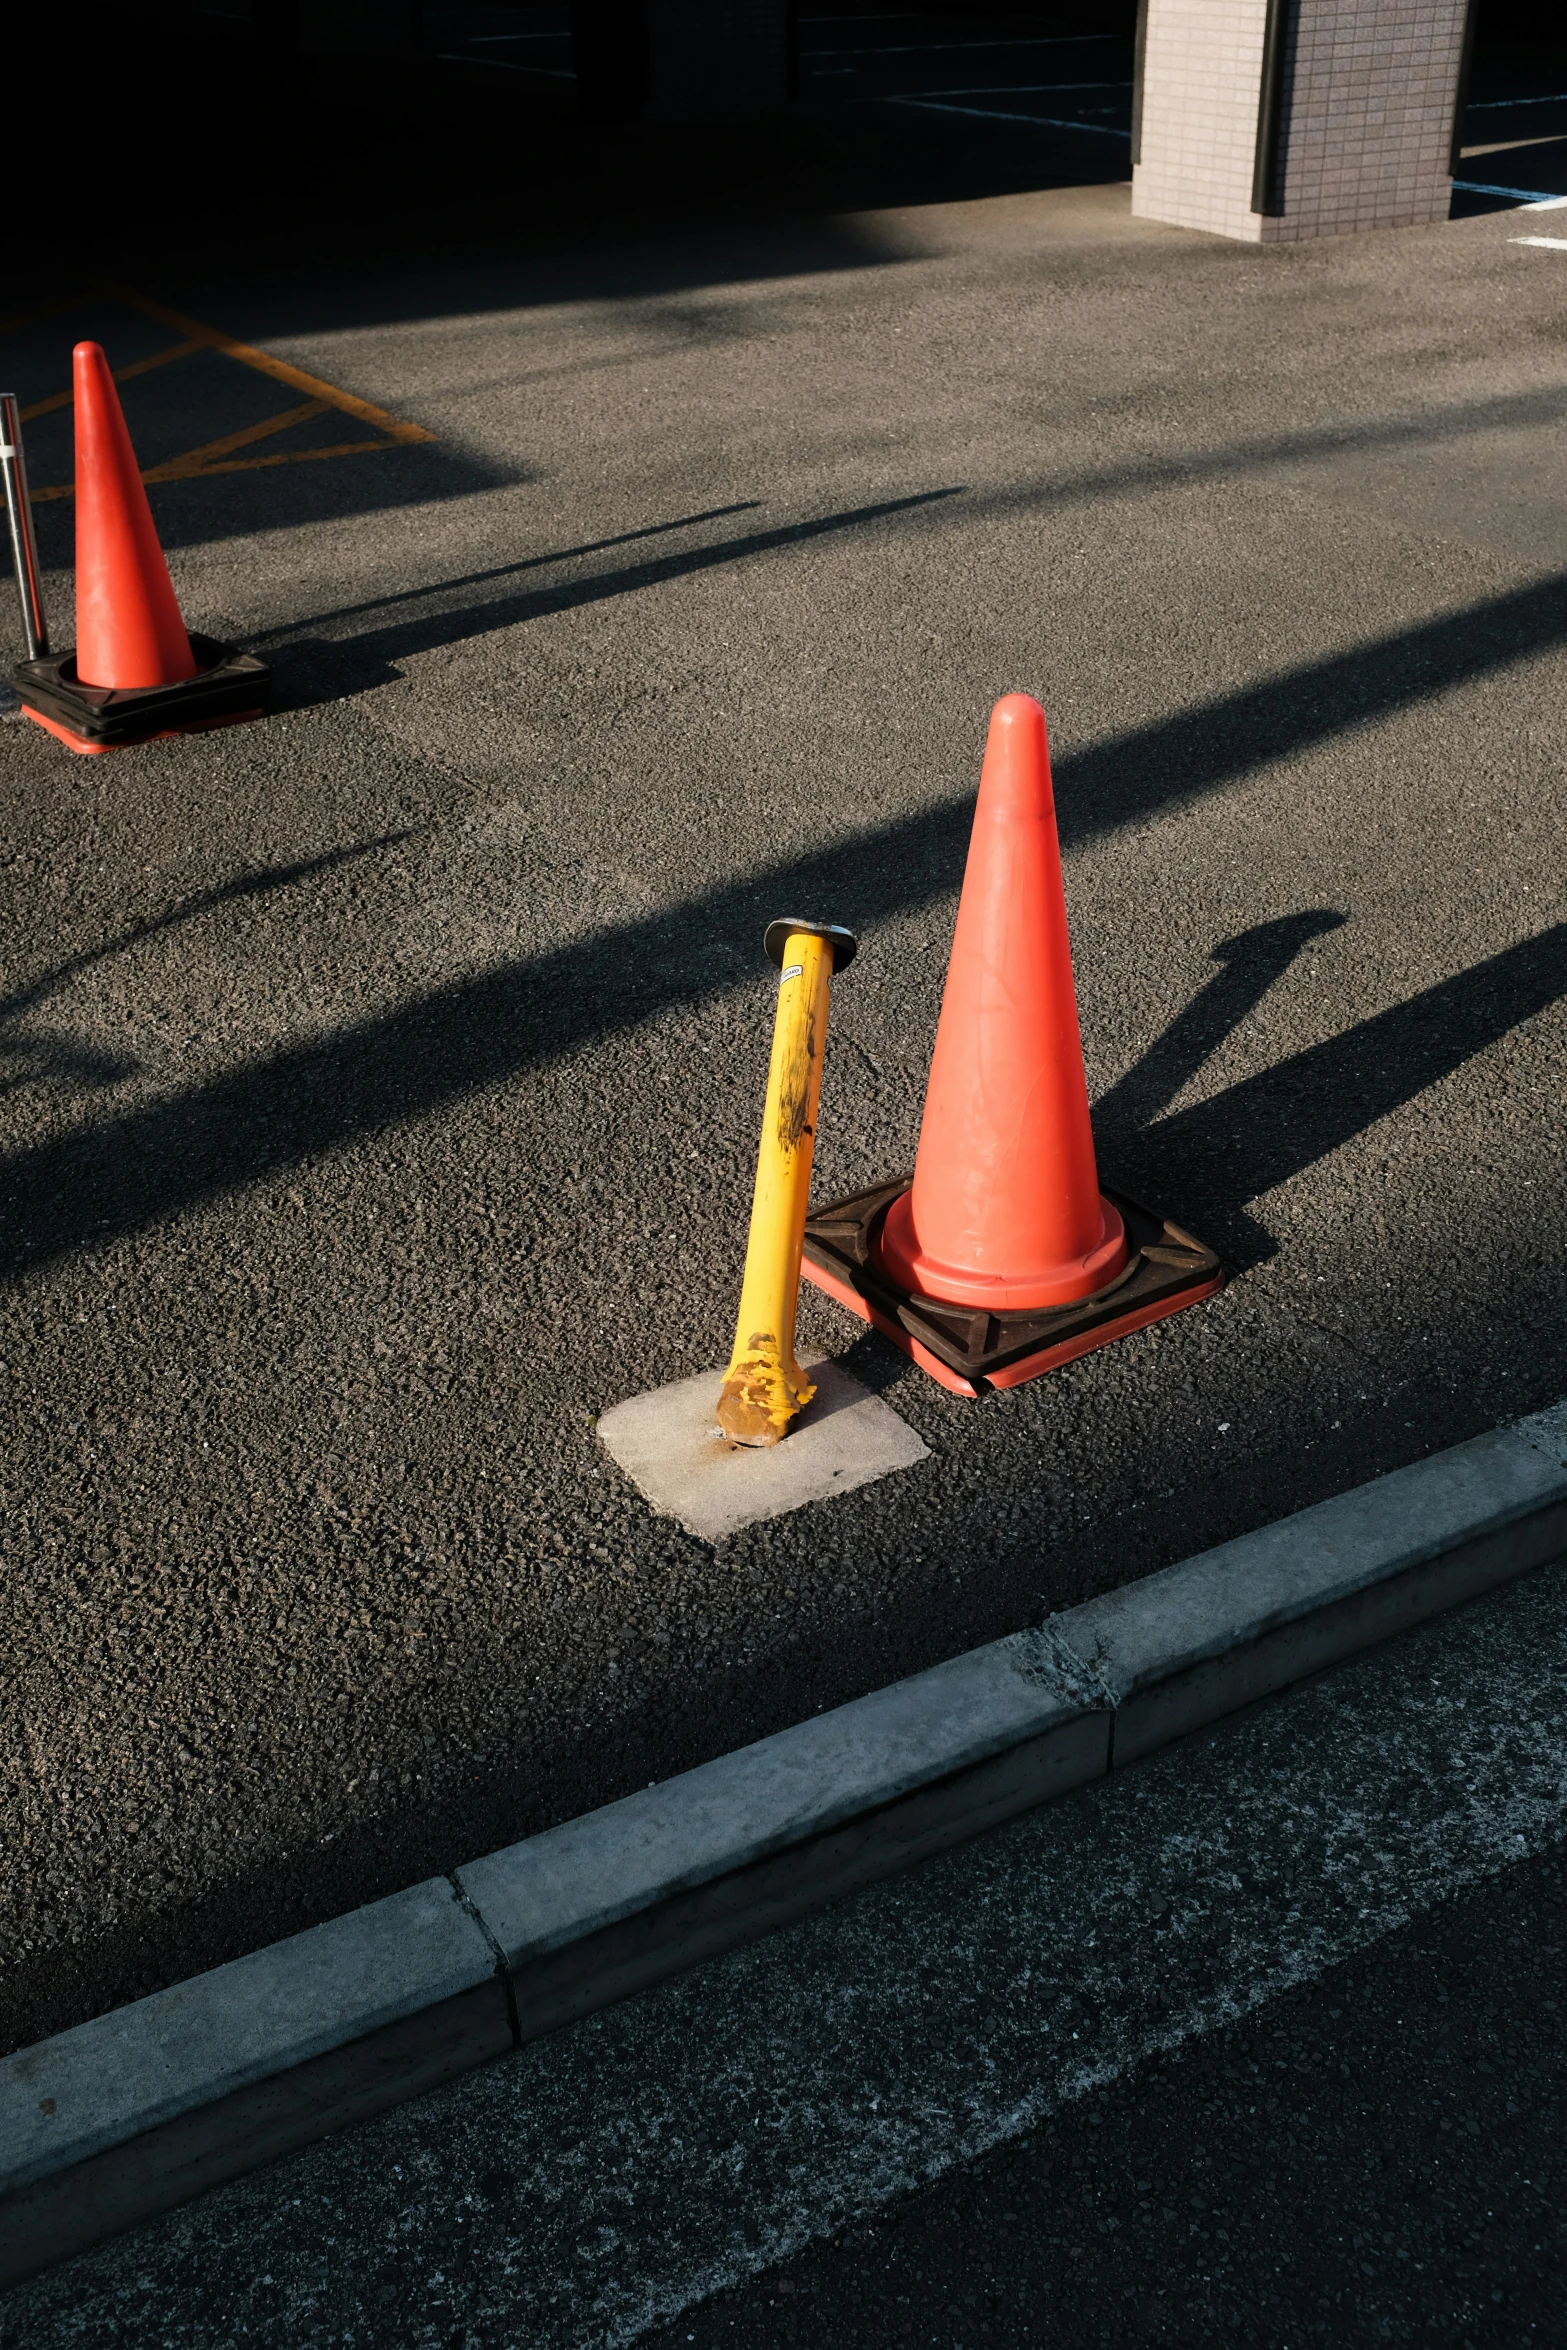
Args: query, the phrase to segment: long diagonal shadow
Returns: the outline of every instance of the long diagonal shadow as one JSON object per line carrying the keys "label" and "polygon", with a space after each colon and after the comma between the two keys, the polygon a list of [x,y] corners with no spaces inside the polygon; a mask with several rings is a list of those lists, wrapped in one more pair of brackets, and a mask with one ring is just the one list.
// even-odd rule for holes
{"label": "long diagonal shadow", "polygon": [[506,564],[422,586],[413,587],[297,619],[247,639],[247,644],[258,645],[299,636],[304,630],[415,602],[583,557],[757,509],[761,501],[745,500],[661,523],[643,526],[596,541],[522,558]]}
{"label": "long diagonal shadow", "polygon": [[1200,479],[1242,475],[1388,451],[1429,450],[1435,443],[1536,426],[1556,427],[1567,413],[1567,389],[1557,385],[1470,401],[1445,403],[1395,417],[1336,419],[1310,429],[1225,443],[1217,447],[1189,446],[1140,457],[1120,458],[1111,463],[984,494],[975,500],[975,510],[983,514],[1039,509],[1124,495],[1134,491],[1182,488]]}
{"label": "long diagonal shadow", "polygon": [[[864,929],[947,896],[957,885],[972,804],[968,794],[523,963],[437,989],[408,1007],[250,1065],[81,1133],[38,1144],[0,1160],[0,1278],[94,1242],[149,1226],[207,1199],[393,1124],[437,1111],[528,1067],[564,1056],[680,1002],[697,1002],[734,984],[734,950],[751,962],[762,922],[785,904],[817,906]],[[1060,763],[1058,799],[1064,837],[1077,842],[1161,806],[1194,797],[1281,755],[1567,640],[1567,580],[1557,577],[1144,727]],[[1152,1130],[1170,1144],[1183,1135],[1193,1153],[1221,1150],[1228,1120],[1250,1140],[1235,1177],[1255,1192],[1363,1126],[1561,992],[1562,934],[1558,929],[1448,983],[1455,1017],[1440,1034],[1415,1010],[1404,1070],[1373,1069],[1356,1095],[1354,1046],[1342,1039],[1228,1095]],[[1315,1107],[1310,1073],[1332,1066],[1342,1090],[1338,1104]],[[1301,1155],[1299,1113],[1327,1137]],[[1439,1009],[1448,999],[1440,988],[1415,1003]]]}
{"label": "long diagonal shadow", "polygon": [[[1194,449],[969,497],[964,513],[988,517],[1138,490],[1178,486],[1207,475],[1243,473],[1297,461],[1390,447],[1419,446],[1492,428],[1558,422],[1567,406],[1567,392],[1554,388],[1432,408],[1392,419],[1340,421],[1305,432],[1264,437],[1211,450]],[[320,650],[336,644],[360,683],[385,673],[379,663],[602,598],[932,503],[960,492],[955,488],[786,526],[577,582],[568,590],[443,609],[394,629],[319,640]],[[375,612],[427,601],[519,574],[754,510],[759,501],[747,500],[354,604],[293,621],[256,637],[255,644],[316,645],[304,632]],[[452,633],[441,633],[439,621],[451,623]]]}
{"label": "long diagonal shadow", "polygon": [[1151,1127],[1140,1140],[1144,1155],[1229,1207],[1239,1207],[1290,1179],[1446,1077],[1525,1020],[1567,996],[1567,924],[1559,924],[1502,952]]}
{"label": "long diagonal shadow", "polygon": [[[387,622],[352,636],[295,639],[293,649],[322,655],[337,691],[358,691],[387,677],[388,663],[523,623],[659,585],[754,556],[801,545],[831,534],[906,515],[962,495],[962,484],[950,486],[746,534],[532,590],[477,603],[452,604]],[[439,588],[418,593],[442,594]]]}
{"label": "long diagonal shadow", "polygon": [[1202,793],[1416,703],[1567,644],[1567,572],[1558,574],[1199,705],[1063,761],[1057,798],[1064,840],[1074,842]]}
{"label": "long diagonal shadow", "polygon": [[0,1098],[42,1079],[98,1088],[122,1084],[137,1073],[139,1064],[132,1056],[83,1045],[61,1029],[41,1027],[30,1018],[47,999],[96,966],[128,952],[162,934],[236,902],[295,886],[381,849],[397,845],[427,827],[411,827],[367,841],[345,845],[315,857],[246,874],[179,901],[176,905],[52,966],[23,987],[0,999]]}
{"label": "long diagonal shadow", "polygon": [[260,869],[180,900],[173,906],[51,967],[28,985],[0,999],[0,1024],[22,1015],[86,971],[164,933],[234,903],[299,885],[348,863],[401,844],[430,828],[420,825],[342,846],[308,859]]}
{"label": "long diagonal shadow", "polygon": [[1346,918],[1339,912],[1323,909],[1299,912],[1258,925],[1212,950],[1222,969],[1176,1017],[1139,1060],[1094,1107],[1095,1130],[1109,1133],[1124,1125],[1142,1125],[1159,1113],[1253,1009],[1310,939],[1341,926]]}

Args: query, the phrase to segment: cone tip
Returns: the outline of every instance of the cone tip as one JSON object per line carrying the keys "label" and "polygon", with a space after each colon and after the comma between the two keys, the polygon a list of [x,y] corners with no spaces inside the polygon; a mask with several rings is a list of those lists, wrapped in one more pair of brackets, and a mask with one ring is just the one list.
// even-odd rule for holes
{"label": "cone tip", "polygon": [[1043,721],[1044,715],[1042,706],[1034,695],[1015,690],[1001,697],[993,707],[991,724],[1010,727],[1019,723],[1028,723],[1033,720]]}
{"label": "cone tip", "polygon": [[1019,691],[1003,696],[993,707],[980,785],[980,807],[996,814],[1007,808],[1016,814],[1041,814],[1053,806],[1047,726],[1043,710],[1036,697]]}

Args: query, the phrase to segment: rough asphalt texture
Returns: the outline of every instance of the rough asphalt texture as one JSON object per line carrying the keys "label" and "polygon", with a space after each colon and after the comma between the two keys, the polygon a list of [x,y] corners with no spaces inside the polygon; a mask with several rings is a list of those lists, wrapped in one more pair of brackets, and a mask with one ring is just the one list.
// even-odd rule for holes
{"label": "rough asphalt texture", "polygon": [[[1516,216],[1263,252],[1136,222],[1112,186],[594,242],[520,258],[264,280],[158,281],[162,297],[438,433],[435,445],[163,485],[153,496],[189,620],[275,657],[282,708],[263,726],[75,761],[14,713],[0,721],[6,1088],[0,1099],[0,1384],[12,1439],[0,1478],[0,2034],[10,2047],[692,1763],[1559,1396],[1567,1387],[1562,1093],[1567,986],[1560,722],[1567,601],[1561,255],[1512,245]],[[813,1296],[801,1329],[891,1399],[933,1450],[915,1471],[709,1549],[652,1517],[596,1446],[593,1415],[624,1395],[723,1362],[737,1288],[771,1004],[762,925],[794,909],[854,923],[865,944],[833,1007],[816,1190],[823,1199],[910,1163],[989,704],[1014,686],[1039,692],[1052,722],[1083,1028],[1104,1170],[1223,1249],[1236,1277],[1221,1299],[1009,1396],[960,1404]],[[211,355],[127,382],[126,410],[146,463],[244,429],[293,396]],[[118,365],[168,346],[170,331],[101,297],[3,338],[25,401],[63,385],[69,342],[96,332]],[[66,637],[70,504],[41,507],[52,607]],[[67,417],[31,431],[34,482],[69,480]],[[351,437],[325,417],[274,448]]]}
{"label": "rough asphalt texture", "polygon": [[1567,1573],[1557,1567],[1114,1780],[200,2201],[0,2301],[3,2350],[607,2350],[629,2342],[919,2344],[1249,2341],[1504,2345],[1551,2337],[1564,2279],[1561,2013],[1567,1814]]}

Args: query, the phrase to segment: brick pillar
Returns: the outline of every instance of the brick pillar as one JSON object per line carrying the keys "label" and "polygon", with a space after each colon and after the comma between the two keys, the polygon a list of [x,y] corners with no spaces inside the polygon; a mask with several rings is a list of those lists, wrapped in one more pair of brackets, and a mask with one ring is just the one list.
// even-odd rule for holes
{"label": "brick pillar", "polygon": [[1471,0],[1144,0],[1138,136],[1134,151],[1132,211],[1142,216],[1260,243],[1446,220],[1451,198],[1450,152]]}

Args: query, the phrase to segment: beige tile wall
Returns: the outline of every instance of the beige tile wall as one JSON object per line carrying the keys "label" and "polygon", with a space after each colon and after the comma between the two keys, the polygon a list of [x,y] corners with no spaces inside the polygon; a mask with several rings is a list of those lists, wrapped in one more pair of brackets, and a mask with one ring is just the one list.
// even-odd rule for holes
{"label": "beige tile wall", "polygon": [[1144,61],[1140,161],[1133,171],[1133,211],[1144,216],[1256,241],[1261,227],[1250,208],[1267,0],[1149,0]]}
{"label": "beige tile wall", "polygon": [[1449,144],[1465,13],[1464,0],[1298,0],[1287,66],[1282,218],[1263,217],[1250,210],[1267,0],[1149,0],[1144,74],[1141,158],[1132,175],[1134,213],[1252,241],[1268,242],[1445,219],[1450,203]]}

